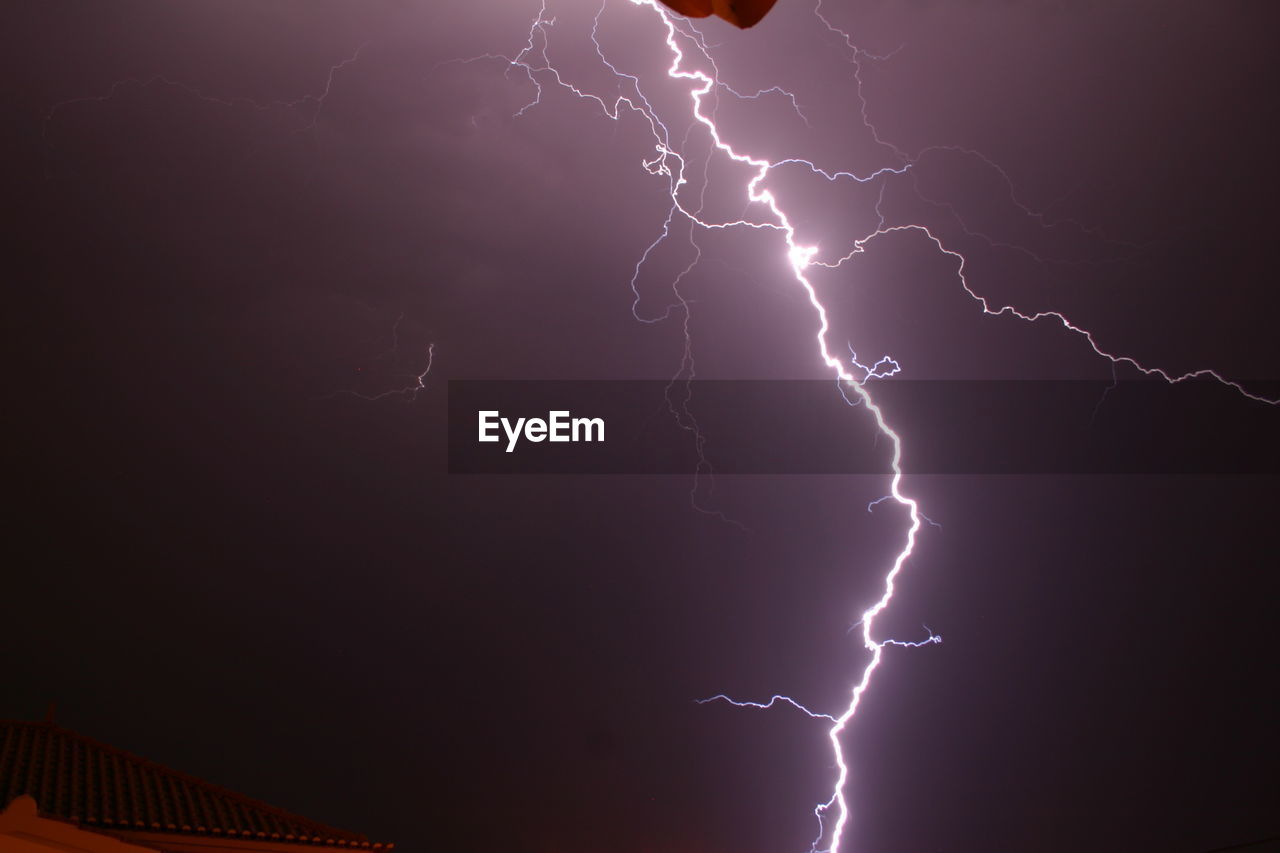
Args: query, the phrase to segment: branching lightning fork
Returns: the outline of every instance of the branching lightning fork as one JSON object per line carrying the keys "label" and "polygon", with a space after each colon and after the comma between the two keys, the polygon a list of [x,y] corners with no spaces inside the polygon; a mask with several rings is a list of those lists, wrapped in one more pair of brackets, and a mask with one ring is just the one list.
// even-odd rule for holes
{"label": "branching lightning fork", "polygon": [[[707,102],[712,93],[723,91],[740,98],[761,98],[772,93],[789,99],[799,118],[808,124],[795,95],[776,87],[745,95],[723,84],[706,40],[690,22],[667,11],[654,0],[630,0],[651,10],[660,20],[671,61],[667,69],[668,79],[688,84],[691,128],[702,127],[718,155],[754,171],[742,188],[759,217],[715,222],[702,217],[701,195],[695,205],[684,198],[687,161],[635,75],[621,70],[607,57],[598,37],[603,2],[590,35],[599,59],[621,84],[623,93],[611,98],[591,93],[564,77],[548,56],[549,31],[554,25],[544,0],[523,48],[513,57],[492,54],[463,61],[500,60],[526,74],[535,92],[518,116],[540,104],[545,85],[558,86],[597,105],[605,116],[616,121],[629,114],[641,118],[654,139],[655,155],[641,164],[650,174],[667,179],[671,204],[657,237],[640,254],[630,284],[634,294],[633,313],[640,322],[655,323],[683,313],[686,346],[677,379],[694,375],[689,337],[689,303],[680,293],[680,282],[700,260],[700,252],[671,285],[677,301],[657,316],[641,316],[638,280],[654,249],[670,237],[678,219],[694,230],[745,228],[776,232],[782,239],[796,284],[804,290],[816,318],[815,350],[852,405],[865,406],[892,447],[892,472],[888,494],[868,505],[868,510],[890,499],[905,510],[909,519],[902,545],[884,574],[881,596],[863,611],[855,624],[870,658],[849,693],[848,704],[837,713],[818,713],[788,696],[775,695],[765,702],[737,701],[721,693],[698,702],[727,702],[739,707],[767,709],[786,704],[830,724],[828,735],[836,768],[830,798],[814,807],[819,833],[810,846],[811,853],[838,853],[851,815],[845,792],[851,771],[840,739],[857,711],[888,646],[917,647],[941,642],[941,637],[926,628],[927,638],[918,642],[876,638],[875,619],[890,605],[899,575],[911,557],[923,524],[933,524],[903,490],[902,441],[886,420],[870,389],[874,381],[900,372],[899,364],[887,355],[872,364],[860,363],[851,343],[847,357],[832,352],[828,312],[809,277],[809,267],[836,268],[862,252],[874,239],[899,232],[918,232],[957,263],[956,274],[962,288],[986,314],[1011,316],[1028,322],[1049,321],[1082,338],[1103,359],[1173,383],[1204,377],[1231,387],[1252,400],[1274,404],[1210,369],[1174,374],[1104,348],[1092,333],[1057,311],[1024,312],[1011,305],[997,305],[977,292],[965,276],[965,258],[922,224],[887,225],[882,213],[875,231],[853,241],[846,255],[819,259],[817,247],[802,244],[790,217],[764,183],[772,171],[784,166],[800,167],[829,181],[850,180],[865,183],[907,173],[922,157],[942,150],[978,158],[1002,177],[1014,204],[1030,218],[1048,227],[1044,217],[1018,200],[1005,171],[976,151],[940,146],[929,148],[912,157],[881,138],[868,118],[860,77],[860,61],[887,59],[867,54],[823,15],[822,0],[817,0],[814,13],[825,28],[842,39],[851,52],[861,118],[878,143],[894,154],[899,164],[864,175],[823,168],[799,157],[770,161],[745,153],[725,139]],[[693,51],[712,73],[689,68],[685,50]]]}

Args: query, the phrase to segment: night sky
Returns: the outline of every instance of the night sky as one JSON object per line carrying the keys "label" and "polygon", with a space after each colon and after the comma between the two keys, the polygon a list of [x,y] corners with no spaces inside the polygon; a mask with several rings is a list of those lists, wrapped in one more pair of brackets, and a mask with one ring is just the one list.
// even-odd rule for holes
{"label": "night sky", "polygon": [[[887,504],[866,512],[887,482],[870,476],[625,476],[450,476],[446,451],[449,379],[667,379],[682,368],[684,317],[642,324],[672,303],[671,280],[695,258],[685,222],[628,284],[667,214],[666,181],[643,170],[654,143],[638,115],[613,121],[547,78],[540,105],[527,75],[499,60],[447,61],[522,49],[537,2],[150,2],[19,2],[3,12],[7,235],[8,451],[0,717],[36,719],[56,700],[58,723],[98,740],[403,850],[760,853],[806,850],[834,774],[824,725],[790,709],[744,710],[694,701],[720,692],[751,700],[786,692],[816,710],[839,712],[866,657],[852,628],[902,541],[905,514]],[[1277,66],[1273,39],[1280,17],[1263,3],[829,0],[823,14],[853,36],[859,62],[803,0],[782,0],[755,29],[700,22],[724,81],[745,95],[777,85],[795,93],[804,121],[781,95],[718,99],[721,125],[744,151],[866,173],[914,162],[907,173],[864,185],[781,172],[774,186],[805,239],[837,257],[878,224],[921,224],[965,257],[968,285],[997,304],[1065,312],[1111,350],[1178,373],[1208,366],[1245,383],[1276,379]],[[1274,476],[909,476],[903,487],[942,528],[926,527],[878,634],[920,640],[928,624],[945,642],[915,650],[891,648],[846,739],[853,813],[843,851],[1205,851],[1279,834]],[[956,278],[956,262],[915,231],[878,238],[854,262],[814,277],[833,318],[832,341],[926,379],[1108,379],[1111,365],[1057,325],[986,316]],[[702,260],[681,283],[699,378],[823,379],[814,316],[775,233],[741,229],[697,234]],[[660,78],[669,60],[654,13],[608,0],[598,35],[611,60],[642,79],[682,140],[682,87]],[[592,0],[551,0],[550,57],[567,75],[610,101],[620,92],[591,46]],[[742,216],[741,171],[712,162],[704,201],[710,217]],[[701,179],[708,142],[694,131],[683,144]],[[914,425],[898,424],[908,454]]]}

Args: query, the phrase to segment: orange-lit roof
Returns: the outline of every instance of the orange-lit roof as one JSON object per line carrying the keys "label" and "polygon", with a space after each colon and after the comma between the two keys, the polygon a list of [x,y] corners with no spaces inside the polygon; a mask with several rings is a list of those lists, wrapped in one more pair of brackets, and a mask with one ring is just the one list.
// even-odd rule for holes
{"label": "orange-lit roof", "polygon": [[366,836],[321,824],[186,774],[168,768],[46,722],[0,721],[0,809],[23,793],[34,797],[43,816],[115,832],[161,832],[330,846],[349,849],[389,850],[393,845],[370,842]]}

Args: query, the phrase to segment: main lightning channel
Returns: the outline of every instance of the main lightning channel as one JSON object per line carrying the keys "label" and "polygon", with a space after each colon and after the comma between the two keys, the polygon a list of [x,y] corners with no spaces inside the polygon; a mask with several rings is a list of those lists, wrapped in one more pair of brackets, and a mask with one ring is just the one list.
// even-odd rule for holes
{"label": "main lightning channel", "polygon": [[[882,660],[886,643],[875,640],[872,627],[877,616],[887,608],[894,594],[896,580],[913,551],[923,522],[917,502],[902,491],[902,445],[900,437],[890,426],[866,386],[847,368],[845,359],[833,354],[827,338],[830,326],[828,313],[806,273],[818,248],[802,245],[797,239],[795,227],[772,193],[760,186],[774,164],[737,151],[723,139],[715,122],[704,112],[703,101],[716,85],[714,79],[701,71],[683,69],[685,56],[678,42],[674,21],[652,0],[631,0],[659,12],[666,31],[666,43],[674,58],[667,72],[672,79],[692,81],[696,86],[690,92],[694,119],[705,127],[717,149],[736,162],[753,167],[757,171],[746,187],[749,200],[766,206],[786,244],[788,257],[795,280],[803,289],[818,319],[815,341],[823,363],[859,397],[873,417],[879,430],[892,444],[890,496],[907,510],[910,520],[903,545],[885,576],[881,597],[862,612],[860,620],[863,645],[871,654],[860,679],[852,688],[848,704],[839,715],[816,715],[786,697],[779,697],[812,715],[832,720],[828,733],[837,770],[830,800],[816,808],[820,833],[813,846],[816,850],[826,834],[824,815],[833,808],[836,820],[830,830],[830,841],[826,849],[837,853],[850,813],[845,791],[850,773],[841,738]],[[699,223],[708,228],[715,224]]]}
{"label": "main lightning channel", "polygon": [[[876,640],[872,632],[876,617],[887,608],[894,594],[896,580],[911,555],[924,520],[916,501],[902,491],[902,442],[865,386],[846,365],[846,359],[835,355],[828,341],[829,316],[806,272],[812,264],[818,248],[802,244],[788,215],[771,192],[761,186],[771,169],[784,164],[799,164],[832,182],[843,178],[865,183],[885,174],[902,174],[908,167],[884,168],[864,178],[849,172],[827,172],[809,161],[791,158],[776,163],[739,152],[725,140],[703,104],[719,83],[703,71],[685,69],[685,54],[678,41],[684,35],[706,52],[702,40],[677,29],[675,19],[653,0],[630,0],[636,5],[648,7],[658,16],[665,31],[665,43],[673,59],[666,72],[669,78],[694,84],[689,92],[692,118],[705,128],[716,150],[734,161],[755,170],[745,188],[749,201],[763,205],[770,215],[762,220],[744,218],[727,222],[708,221],[683,204],[679,189],[686,184],[684,159],[671,144],[671,134],[641,90],[638,77],[618,70],[606,57],[596,36],[603,5],[597,14],[591,37],[601,59],[620,80],[630,81],[635,97],[620,95],[611,103],[565,80],[549,60],[546,49],[546,29],[555,23],[547,14],[545,0],[530,29],[528,41],[516,57],[475,57],[506,60],[511,66],[523,69],[536,89],[533,99],[516,114],[520,115],[540,102],[544,90],[536,74],[545,73],[572,94],[595,102],[610,119],[618,120],[624,108],[643,116],[655,138],[656,156],[642,165],[651,174],[668,178],[672,203],[660,235],[641,256],[631,288],[651,250],[667,236],[673,217],[678,214],[703,229],[743,227],[778,231],[783,237],[794,279],[802,287],[818,321],[814,338],[822,362],[872,415],[880,432],[890,441],[892,449],[890,492],[888,496],[907,510],[910,521],[903,544],[884,577],[882,596],[863,611],[859,620],[863,644],[871,654],[859,680],[852,687],[848,703],[840,714],[816,714],[789,697],[775,696],[767,703],[741,703],[722,695],[705,701],[724,700],[740,706],[766,708],[778,703],[790,704],[812,717],[831,721],[828,734],[837,771],[830,799],[814,808],[820,830],[810,849],[837,853],[850,813],[844,791],[851,772],[840,740],[883,658],[885,645],[922,645],[940,641],[934,634],[920,644]],[[835,820],[829,830],[830,841],[824,849],[819,847],[828,833],[826,816],[834,810]],[[864,379],[876,373],[857,364],[856,358],[850,363],[862,369]],[[536,46],[540,34],[543,40],[541,50]]]}

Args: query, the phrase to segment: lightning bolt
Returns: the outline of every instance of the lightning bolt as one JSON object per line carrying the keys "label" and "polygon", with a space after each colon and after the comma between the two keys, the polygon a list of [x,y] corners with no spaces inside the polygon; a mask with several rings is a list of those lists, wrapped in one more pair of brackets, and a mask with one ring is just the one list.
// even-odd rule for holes
{"label": "lightning bolt", "polygon": [[[776,233],[781,239],[794,281],[804,291],[816,321],[815,355],[835,379],[849,404],[865,407],[892,451],[889,493],[867,505],[868,511],[888,500],[902,507],[909,520],[899,550],[884,572],[880,596],[863,610],[854,625],[870,658],[849,690],[847,705],[832,713],[815,712],[790,696],[776,695],[763,702],[737,700],[720,693],[698,703],[726,702],[737,707],[764,710],[786,705],[829,725],[827,732],[836,771],[829,798],[813,808],[819,831],[809,853],[838,853],[852,813],[845,792],[851,771],[841,739],[855,716],[889,645],[912,648],[941,643],[941,637],[927,628],[925,640],[911,641],[878,638],[874,625],[893,600],[897,580],[912,556],[924,523],[938,527],[903,489],[902,442],[874,398],[870,386],[902,371],[899,363],[887,355],[872,363],[861,363],[851,343],[848,357],[837,356],[829,339],[830,318],[809,274],[814,266],[833,270],[867,250],[873,240],[900,232],[916,232],[957,263],[955,275],[962,289],[986,315],[1011,317],[1030,323],[1051,323],[1080,338],[1114,369],[1122,365],[1173,384],[1205,378],[1232,388],[1248,399],[1274,405],[1279,401],[1264,398],[1209,368],[1175,374],[1103,347],[1094,334],[1057,311],[1024,312],[1012,305],[998,305],[979,293],[967,279],[963,254],[950,248],[924,224],[888,225],[877,201],[878,226],[870,233],[853,241],[847,253],[831,258],[819,257],[819,247],[802,243],[786,210],[765,184],[771,173],[784,167],[801,168],[830,182],[850,180],[864,184],[880,180],[881,202],[886,179],[908,173],[925,156],[946,152],[977,158],[1004,179],[1012,204],[1045,229],[1056,225],[1020,201],[1006,172],[979,152],[944,145],[924,149],[913,157],[880,137],[867,115],[867,103],[862,91],[861,61],[888,59],[866,53],[823,15],[822,0],[818,0],[813,13],[827,30],[841,38],[852,55],[856,96],[862,120],[877,144],[891,152],[899,163],[862,175],[850,171],[825,169],[808,160],[792,157],[771,161],[744,152],[726,140],[715,120],[714,97],[723,91],[736,98],[759,99],[771,94],[787,98],[801,120],[809,124],[794,94],[776,87],[746,95],[719,82],[719,72],[705,37],[687,20],[674,15],[652,0],[629,0],[650,10],[660,22],[670,60],[666,77],[687,86],[690,124],[680,147],[644,91],[639,77],[618,68],[608,57],[597,36],[606,0],[596,13],[590,39],[601,62],[617,78],[621,94],[611,97],[591,93],[565,77],[548,58],[549,32],[555,23],[543,1],[523,47],[515,56],[488,54],[454,62],[498,60],[527,77],[533,88],[532,98],[514,114],[517,118],[541,103],[545,86],[557,86],[596,105],[606,118],[619,122],[626,114],[639,117],[652,136],[655,154],[641,164],[649,174],[666,180],[671,203],[657,236],[640,254],[629,284],[635,297],[631,312],[640,323],[658,323],[681,315],[686,340],[681,364],[673,382],[694,377],[689,325],[690,306],[679,285],[702,257],[693,235],[698,231],[745,228]],[[680,149],[699,126],[720,156],[749,169],[752,176],[743,183],[744,196],[759,216],[714,222],[702,216],[706,180],[695,199],[686,199],[688,162]],[[687,225],[697,255],[671,282],[675,301],[655,316],[641,314],[639,279],[654,250],[672,236],[678,223]],[[696,435],[700,457],[703,438],[685,404],[687,397],[677,405],[668,400],[676,420]],[[916,193],[927,203],[948,208],[965,234],[995,246],[1005,246],[968,228],[955,210],[922,194]],[[685,51],[692,51],[711,73],[692,68]],[[1140,247],[1107,241],[1134,251]],[[1064,223],[1088,232],[1079,222]]]}
{"label": "lightning bolt", "polygon": [[[684,397],[672,399],[675,387],[696,377],[690,328],[693,306],[680,287],[701,258],[697,232],[737,228],[771,232],[780,238],[795,284],[803,290],[813,311],[815,352],[850,404],[865,407],[893,450],[889,493],[867,504],[868,512],[889,501],[905,509],[909,521],[895,557],[884,571],[880,596],[861,612],[850,631],[856,629],[870,658],[849,688],[847,704],[829,713],[814,711],[789,696],[775,694],[766,701],[742,701],[721,693],[698,701],[759,710],[791,708],[826,724],[836,773],[829,797],[813,808],[819,831],[809,848],[814,853],[839,853],[852,811],[844,793],[852,771],[841,742],[890,646],[914,648],[940,643],[943,638],[925,626],[926,639],[911,641],[878,637],[874,629],[878,617],[891,605],[897,580],[912,556],[924,524],[937,526],[903,489],[902,443],[877,404],[871,388],[903,370],[888,354],[871,363],[860,360],[852,342],[844,342],[849,355],[837,354],[829,338],[830,318],[810,276],[812,268],[837,269],[884,236],[914,231],[955,262],[956,281],[983,314],[1054,326],[1078,338],[1115,368],[1122,366],[1173,384],[1202,378],[1226,385],[1250,400],[1273,405],[1280,401],[1259,396],[1208,367],[1180,374],[1144,364],[1103,344],[1094,334],[1059,311],[1030,312],[985,298],[967,279],[965,258],[923,224],[889,224],[881,210],[884,190],[891,178],[905,175],[922,201],[947,210],[965,234],[991,246],[1028,253],[1035,261],[1046,261],[1028,250],[972,230],[953,206],[926,196],[915,183],[914,167],[927,157],[946,154],[974,158],[1000,177],[1015,208],[1044,228],[1065,224],[1092,234],[1083,224],[1065,219],[1053,223],[1019,199],[1007,172],[980,152],[954,146],[933,146],[911,154],[882,138],[869,118],[861,71],[864,62],[891,59],[867,53],[824,15],[822,0],[815,0],[814,17],[849,50],[858,115],[878,146],[890,153],[895,164],[864,174],[822,167],[802,158],[764,159],[744,152],[725,139],[716,121],[715,99],[721,95],[755,102],[772,96],[786,100],[802,123],[810,124],[796,95],[778,86],[745,92],[722,82],[709,42],[689,21],[672,15],[654,0],[629,0],[653,13],[661,28],[663,44],[671,58],[665,77],[686,87],[691,125],[678,141],[644,91],[640,77],[611,62],[597,36],[604,3],[596,14],[590,37],[599,60],[618,81],[620,94],[612,97],[592,93],[565,77],[550,60],[548,47],[555,22],[543,1],[516,55],[488,54],[454,62],[497,61],[532,84],[532,97],[515,114],[516,118],[539,106],[546,86],[556,86],[596,106],[607,119],[638,118],[653,140],[654,154],[641,164],[649,174],[666,182],[670,203],[658,234],[639,254],[629,284],[634,296],[632,315],[646,325],[675,319],[682,323],[684,346],[679,367],[668,388],[668,407],[680,425],[694,435],[700,459],[690,500],[696,509],[725,517],[699,504],[697,477],[710,470],[702,451],[705,441]],[[829,182],[879,183],[878,222],[873,231],[851,241],[847,253],[819,258],[819,247],[802,243],[789,215],[766,185],[770,175],[788,169],[802,169]],[[300,131],[314,131],[339,75],[360,59],[365,44],[329,67],[322,91],[289,99],[260,102],[248,98],[215,96],[164,75],[115,81],[105,93],[59,101],[44,114],[41,131],[46,142],[62,111],[84,104],[109,102],[131,89],[169,88],[221,108],[286,109],[300,114]],[[703,164],[700,193],[689,193],[691,164],[682,153],[697,128],[708,137],[715,153],[747,169],[750,175],[742,184],[744,198],[758,216],[716,222],[703,215],[710,154]],[[695,256],[671,281],[672,300],[660,313],[643,313],[640,279],[656,248],[686,229]],[[425,367],[403,386],[372,395],[341,391],[368,400],[397,396],[412,401],[425,387],[435,356],[434,344],[426,345]],[[380,359],[397,351],[400,319],[391,330],[392,346]],[[692,69],[688,54],[694,54],[711,72]],[[1115,246],[1134,252],[1142,247],[1110,241]]]}
{"label": "lightning bolt", "polygon": [[[817,719],[831,722],[828,735],[838,771],[829,800],[815,808],[820,829],[811,849],[817,850],[827,834],[825,815],[834,808],[835,820],[826,850],[837,851],[850,814],[844,791],[850,772],[840,737],[853,718],[887,645],[921,645],[941,640],[934,635],[920,644],[878,640],[872,635],[875,619],[893,600],[895,582],[913,551],[924,520],[916,501],[902,491],[902,445],[866,386],[865,379],[896,372],[897,364],[887,357],[868,368],[858,364],[855,354],[850,363],[863,374],[858,378],[845,360],[834,355],[828,341],[829,315],[807,273],[818,247],[802,245],[795,228],[773,194],[761,185],[772,170],[785,165],[800,165],[829,180],[852,179],[864,183],[887,173],[901,174],[906,167],[884,168],[864,178],[851,172],[827,172],[807,160],[788,158],[774,163],[738,151],[724,139],[712,116],[708,115],[704,100],[718,86],[715,77],[698,70],[687,70],[680,41],[691,39],[654,0],[631,0],[656,12],[665,30],[665,43],[673,59],[667,71],[671,80],[688,81],[692,118],[706,130],[717,152],[754,170],[754,176],[745,184],[747,199],[764,208],[768,215],[759,220],[745,218],[722,223],[703,219],[698,210],[687,207],[679,190],[686,185],[685,160],[671,144],[671,135],[641,89],[638,77],[619,71],[606,57],[597,37],[602,5],[593,25],[592,40],[601,59],[620,79],[630,83],[634,96],[620,95],[611,103],[599,96],[588,93],[564,78],[546,56],[547,28],[555,24],[547,17],[545,1],[529,31],[529,38],[522,52],[507,60],[511,67],[523,69],[535,86],[534,99],[522,107],[517,116],[539,103],[544,90],[538,74],[548,75],[556,83],[580,97],[595,101],[609,118],[618,120],[624,108],[645,118],[655,139],[656,158],[643,163],[650,174],[667,177],[672,201],[660,234],[643,252],[630,285],[640,299],[635,282],[654,248],[667,237],[677,215],[700,228],[714,230],[735,227],[766,229],[781,233],[795,281],[803,288],[819,322],[814,340],[821,360],[872,414],[880,433],[892,443],[892,475],[889,496],[908,511],[910,522],[905,541],[884,577],[882,596],[862,612],[860,621],[863,645],[872,655],[858,682],[852,687],[849,703],[839,714],[817,714],[790,697],[774,696],[768,703],[740,703],[723,696],[712,697],[746,707],[769,708],[784,702]],[[693,36],[693,44],[709,60],[704,41]],[[688,343],[688,303],[680,298],[686,317],[686,344]]]}

